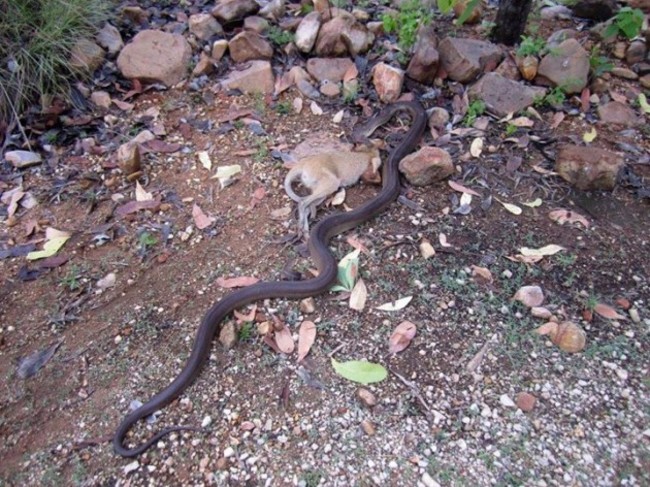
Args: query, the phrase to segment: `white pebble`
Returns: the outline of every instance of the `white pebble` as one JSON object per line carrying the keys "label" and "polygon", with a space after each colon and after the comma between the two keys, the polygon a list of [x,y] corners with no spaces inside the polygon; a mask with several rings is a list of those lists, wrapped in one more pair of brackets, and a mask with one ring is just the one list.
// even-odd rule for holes
{"label": "white pebble", "polygon": [[224,450],[223,456],[226,458],[228,458],[232,457],[235,453],[233,448],[231,447],[226,447]]}
{"label": "white pebble", "polygon": [[128,464],[123,468],[124,474],[128,474],[138,469],[139,467],[139,463],[137,460]]}
{"label": "white pebble", "polygon": [[499,400],[501,404],[505,407],[513,408],[517,406],[516,405],[512,399],[506,394],[504,394],[500,396]]}
{"label": "white pebble", "polygon": [[211,416],[205,416],[202,421],[201,426],[204,428],[208,426],[212,423],[212,419]]}

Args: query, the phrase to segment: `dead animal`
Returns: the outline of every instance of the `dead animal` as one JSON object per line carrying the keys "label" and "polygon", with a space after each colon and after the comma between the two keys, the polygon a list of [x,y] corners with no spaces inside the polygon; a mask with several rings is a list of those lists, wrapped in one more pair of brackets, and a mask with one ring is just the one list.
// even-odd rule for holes
{"label": "dead animal", "polygon": [[[364,173],[375,174],[381,163],[379,151],[375,146],[368,147],[362,146],[351,151],[331,151],[313,155],[301,159],[290,170],[286,175],[284,183],[285,190],[289,197],[298,203],[298,228],[308,234],[309,228],[309,217],[314,218],[316,213],[316,207],[342,186],[349,186],[357,183]],[[295,193],[292,187],[292,183],[299,178],[302,185],[311,191],[310,195],[300,196]]]}

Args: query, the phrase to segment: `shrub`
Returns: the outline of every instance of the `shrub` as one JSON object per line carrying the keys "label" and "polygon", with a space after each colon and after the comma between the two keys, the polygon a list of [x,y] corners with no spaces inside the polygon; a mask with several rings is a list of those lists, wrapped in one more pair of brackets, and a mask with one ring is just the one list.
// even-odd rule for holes
{"label": "shrub", "polygon": [[101,23],[108,19],[110,2],[98,0],[0,0],[0,119],[18,118],[23,109],[30,103],[45,95],[55,95],[67,99],[69,94],[70,81],[82,73],[75,72],[70,63],[70,51],[77,41],[84,38],[92,39]]}

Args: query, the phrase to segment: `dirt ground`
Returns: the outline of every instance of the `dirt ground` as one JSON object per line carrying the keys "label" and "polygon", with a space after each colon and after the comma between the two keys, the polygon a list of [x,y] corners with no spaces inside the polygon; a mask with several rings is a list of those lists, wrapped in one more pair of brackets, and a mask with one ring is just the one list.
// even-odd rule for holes
{"label": "dirt ground", "polygon": [[[415,485],[430,478],[445,485],[649,485],[650,464],[649,433],[650,215],[648,203],[623,186],[610,193],[577,193],[556,176],[535,171],[535,166],[553,170],[547,155],[587,130],[586,121],[575,116],[555,131],[547,129],[551,113],[538,125],[550,144],[521,147],[504,140],[503,127],[492,121],[486,134],[486,152],[479,158],[465,157],[472,138],[454,136],[447,147],[459,169],[452,179],[479,192],[468,215],[454,213],[460,195],[443,182],[425,188],[405,187],[402,200],[379,217],[332,241],[332,248],[339,258],[353,250],[346,238],[353,233],[369,250],[361,255],[360,272],[369,290],[365,311],[353,311],[333,293],[316,298],[315,312],[305,317],[294,300],[260,301],[256,323],[240,326],[238,345],[225,352],[219,342],[196,383],[149,425],[139,424],[128,441],[133,446],[168,424],[205,425],[208,432],[172,434],[135,461],[115,456],[109,439],[134,400],[146,401],[174,378],[186,359],[200,318],[210,305],[228,292],[215,282],[220,277],[254,276],[264,280],[280,280],[292,269],[307,276],[310,265],[298,248],[281,240],[294,230],[292,216],[281,212],[292,204],[280,186],[286,170],[273,151],[288,151],[313,133],[349,134],[356,117],[332,123],[333,108],[323,115],[280,113],[295,93],[277,101],[219,94],[207,102],[190,93],[142,94],[128,123],[132,136],[147,125],[135,116],[156,105],[170,142],[183,145],[177,153],[145,153],[143,188],[162,199],[161,209],[115,218],[114,207],[133,198],[134,183],[114,174],[110,155],[72,155],[22,174],[23,184],[42,204],[21,214],[17,226],[2,225],[0,237],[6,246],[26,243],[29,221],[67,231],[73,235],[59,253],[68,257],[66,264],[24,277],[40,268],[21,257],[0,260],[0,367],[4,380],[1,407],[0,485]],[[545,322],[511,299],[521,285],[541,285],[552,314],[580,325],[586,331],[587,347],[576,355],[563,352],[533,331]],[[296,332],[303,317],[317,323],[318,336],[305,363],[270,350],[257,333],[257,324],[274,314]],[[334,374],[330,357],[340,360],[365,359],[390,367],[388,379],[368,387],[379,403],[369,410],[354,396],[359,386]],[[20,358],[61,342],[50,361],[33,377],[21,380],[15,373]],[[388,336],[403,319],[417,324],[417,335],[406,350],[392,357],[387,353]],[[621,140],[648,151],[647,130],[631,139],[607,127],[598,127],[600,147],[614,149]],[[507,259],[524,247],[538,248],[552,243],[565,249],[530,266]],[[547,214],[558,207],[584,214],[591,227],[555,223]],[[216,166],[241,164],[239,180],[224,189],[212,177]],[[345,204],[352,208],[378,191],[363,185],[349,189]],[[211,227],[198,231],[191,216],[194,203],[215,220]],[[403,296],[414,296],[407,308],[390,314],[374,308]],[[524,413],[510,403],[523,391],[537,397],[533,411]],[[627,319],[611,320],[592,312],[597,303],[610,304]],[[235,105],[253,112],[247,118],[218,123]],[[472,266],[488,267],[494,279],[490,284],[472,276]],[[195,154],[207,149],[215,168],[205,169]],[[110,273],[116,274],[115,286],[101,290],[96,283]],[[426,239],[437,252],[426,260],[418,247]],[[647,182],[649,166],[630,163],[630,168]],[[523,207],[522,215],[510,214],[496,199]],[[468,371],[468,364],[488,344],[479,368]],[[398,141],[405,127],[393,123],[389,142]],[[266,134],[256,135],[247,119],[257,118]],[[517,155],[523,160],[515,169],[506,162]],[[253,193],[261,187],[265,195],[253,204]],[[542,206],[531,208],[521,205],[538,198]]]}

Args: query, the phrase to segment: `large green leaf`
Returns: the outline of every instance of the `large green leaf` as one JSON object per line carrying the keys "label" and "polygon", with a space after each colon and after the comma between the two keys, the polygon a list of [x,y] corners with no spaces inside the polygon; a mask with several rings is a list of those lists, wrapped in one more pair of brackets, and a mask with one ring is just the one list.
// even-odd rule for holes
{"label": "large green leaf", "polygon": [[382,365],[365,361],[355,361],[339,362],[332,358],[332,365],[336,373],[349,380],[363,384],[368,384],[383,381],[387,376],[387,371]]}

